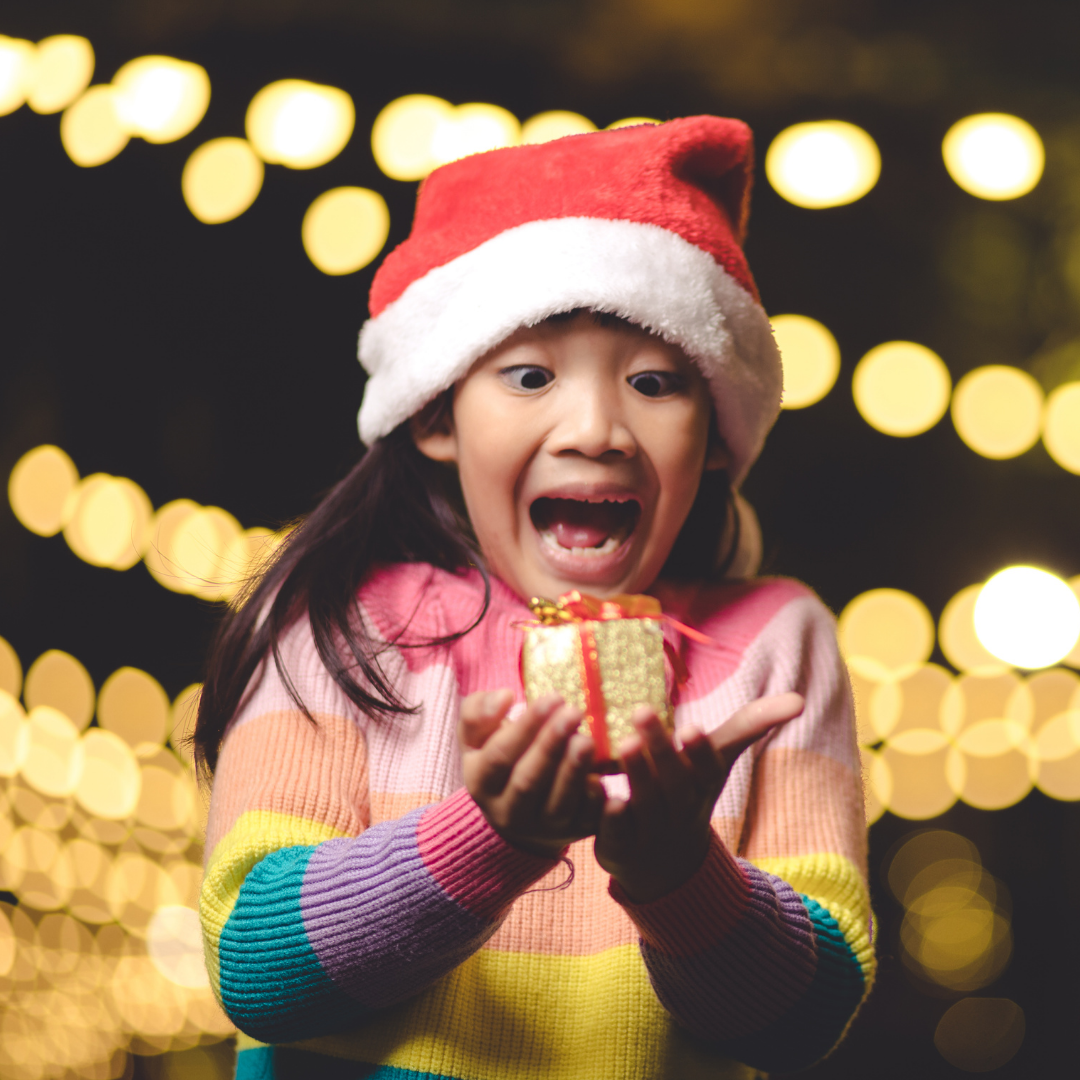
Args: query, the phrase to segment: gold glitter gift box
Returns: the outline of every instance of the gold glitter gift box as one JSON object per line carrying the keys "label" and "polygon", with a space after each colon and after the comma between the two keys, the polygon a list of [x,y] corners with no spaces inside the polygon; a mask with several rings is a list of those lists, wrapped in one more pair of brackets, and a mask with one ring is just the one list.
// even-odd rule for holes
{"label": "gold glitter gift box", "polygon": [[528,604],[537,622],[524,625],[521,670],[527,701],[532,702],[554,692],[586,714],[581,731],[593,736],[597,763],[604,772],[618,768],[612,755],[622,739],[635,731],[630,718],[640,705],[650,705],[670,731],[673,726],[673,710],[668,695],[660,603],[652,597],[620,595],[606,601],[574,590],[554,602],[535,598]]}

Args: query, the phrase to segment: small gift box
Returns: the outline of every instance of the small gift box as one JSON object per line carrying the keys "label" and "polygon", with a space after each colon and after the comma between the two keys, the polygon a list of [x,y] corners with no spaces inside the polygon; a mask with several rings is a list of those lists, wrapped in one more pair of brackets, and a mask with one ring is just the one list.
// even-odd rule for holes
{"label": "small gift box", "polygon": [[616,771],[613,754],[621,739],[635,731],[630,719],[638,706],[650,705],[670,731],[673,726],[673,710],[669,697],[660,602],[651,597],[623,595],[604,600],[574,591],[554,601],[535,598],[528,604],[537,621],[525,625],[520,670],[529,703],[554,692],[586,714],[581,731],[593,736],[596,761],[602,771]]}

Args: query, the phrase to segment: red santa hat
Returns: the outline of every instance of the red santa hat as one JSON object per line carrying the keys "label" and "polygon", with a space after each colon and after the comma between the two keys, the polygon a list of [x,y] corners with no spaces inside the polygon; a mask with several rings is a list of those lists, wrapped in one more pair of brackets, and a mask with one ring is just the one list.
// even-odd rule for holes
{"label": "red santa hat", "polygon": [[714,398],[719,430],[731,455],[730,478],[737,487],[757,455],[779,411],[782,383],[780,357],[741,246],[747,223],[752,172],[752,138],[749,128],[737,120],[702,116],[568,137],[546,143],[497,150],[460,159],[433,172],[420,187],[412,233],[381,263],[370,292],[371,316],[360,333],[359,357],[369,376],[359,416],[360,438],[367,444],[388,433],[468,372],[473,362],[519,328],[568,310],[586,308],[618,315],[681,347],[706,375]]}

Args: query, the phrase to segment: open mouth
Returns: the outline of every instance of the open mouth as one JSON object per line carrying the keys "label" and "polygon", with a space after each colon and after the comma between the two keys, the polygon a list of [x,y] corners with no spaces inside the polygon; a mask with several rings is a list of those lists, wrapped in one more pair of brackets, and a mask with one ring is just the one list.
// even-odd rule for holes
{"label": "open mouth", "polygon": [[627,540],[637,526],[641,513],[641,505],[634,499],[593,501],[543,497],[536,500],[530,508],[531,519],[543,541],[549,545],[577,555],[598,556],[613,553]]}

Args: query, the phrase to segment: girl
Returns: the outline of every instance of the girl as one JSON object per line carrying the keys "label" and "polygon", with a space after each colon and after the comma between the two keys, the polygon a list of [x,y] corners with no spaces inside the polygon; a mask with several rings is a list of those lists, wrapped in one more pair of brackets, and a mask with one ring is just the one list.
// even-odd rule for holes
{"label": "girl", "polygon": [[[698,117],[475,155],[434,172],[420,190],[413,232],[376,273],[359,355],[370,375],[359,419],[367,454],[305,521],[220,634],[203,692],[196,739],[203,764],[215,771],[202,904],[208,971],[225,1008],[240,1029],[237,1076],[476,1080],[733,1077],[808,1066],[837,1043],[873,979],[862,801],[850,695],[829,612],[805,586],[779,579],[723,580],[740,547],[734,495],[779,410],[779,358],[741,249],[751,180],[750,131],[737,121]],[[665,630],[691,675],[678,698],[673,739],[648,708],[618,750],[624,777],[599,781],[579,714],[554,698],[524,706],[517,666],[527,599],[578,589],[603,596],[650,591],[673,616],[713,639],[709,646]]]}

